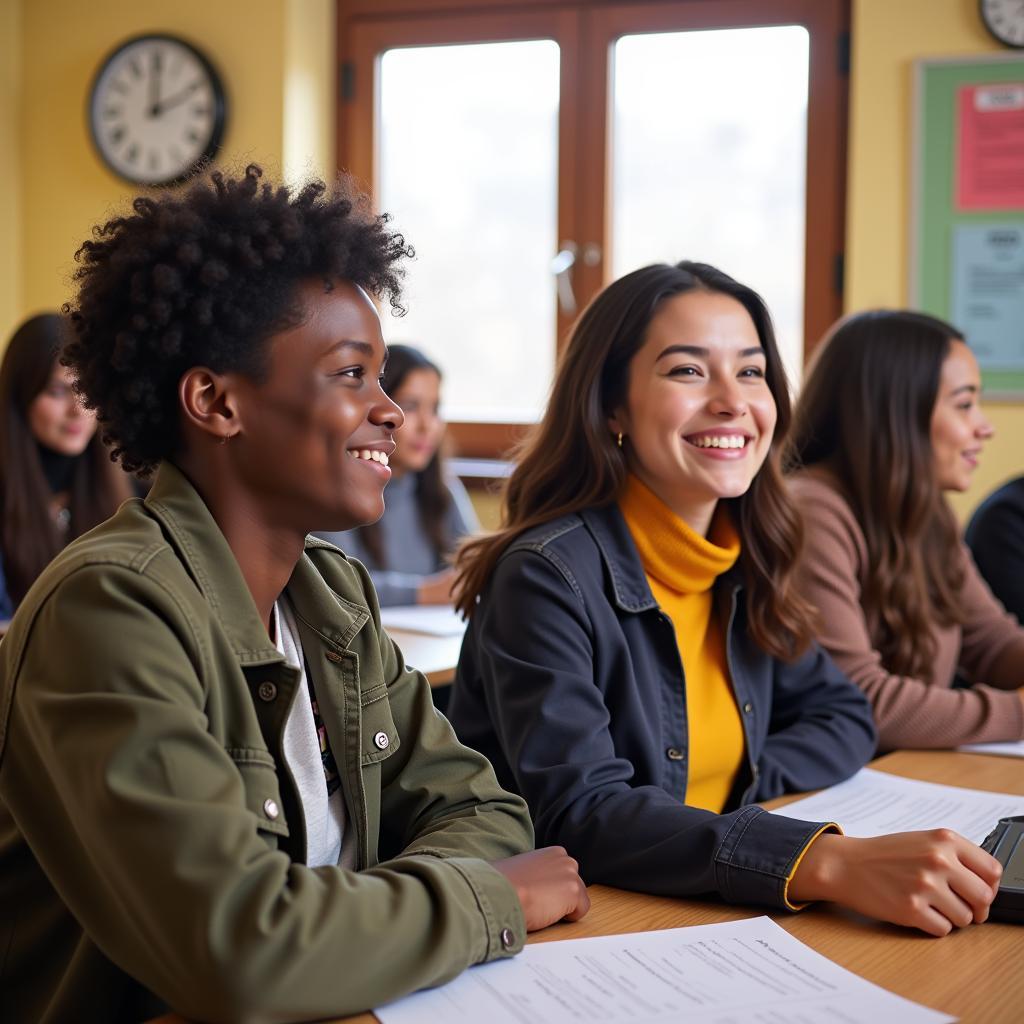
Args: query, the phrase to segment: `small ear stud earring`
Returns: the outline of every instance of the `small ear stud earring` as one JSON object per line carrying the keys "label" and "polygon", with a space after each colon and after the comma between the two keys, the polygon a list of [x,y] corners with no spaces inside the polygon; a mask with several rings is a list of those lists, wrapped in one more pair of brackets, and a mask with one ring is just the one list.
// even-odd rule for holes
{"label": "small ear stud earring", "polygon": [[618,448],[622,449],[623,439],[623,432],[618,432],[616,440]]}

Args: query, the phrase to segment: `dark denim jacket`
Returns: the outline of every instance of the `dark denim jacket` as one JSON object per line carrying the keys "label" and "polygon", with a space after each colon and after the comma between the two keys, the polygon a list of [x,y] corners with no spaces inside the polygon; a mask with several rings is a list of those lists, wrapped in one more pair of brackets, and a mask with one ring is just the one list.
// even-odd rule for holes
{"label": "dark denim jacket", "polygon": [[462,651],[448,714],[461,739],[489,757],[502,784],[523,794],[531,808],[539,844],[562,844],[578,860],[585,880],[654,893],[684,895],[716,892],[729,901],[784,906],[785,882],[799,854],[821,826],[770,814],[750,802],[833,784],[850,776],[873,755],[876,736],[868,703],[817,645],[793,664],[780,662],[755,646],[747,630],[746,603],[737,569],[721,577],[714,588],[721,621],[727,623],[727,662],[746,737],[746,760],[725,814],[686,806],[688,728],[683,674],[673,624],[655,603],[626,523],[615,505],[564,517],[524,534],[503,554],[471,620]]}

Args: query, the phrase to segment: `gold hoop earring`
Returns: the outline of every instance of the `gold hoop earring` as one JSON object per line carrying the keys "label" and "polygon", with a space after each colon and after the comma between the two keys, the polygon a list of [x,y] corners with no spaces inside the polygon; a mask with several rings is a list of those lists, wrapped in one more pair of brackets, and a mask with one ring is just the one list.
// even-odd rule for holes
{"label": "gold hoop earring", "polygon": [[621,449],[623,444],[623,433],[619,432],[616,439],[618,448]]}

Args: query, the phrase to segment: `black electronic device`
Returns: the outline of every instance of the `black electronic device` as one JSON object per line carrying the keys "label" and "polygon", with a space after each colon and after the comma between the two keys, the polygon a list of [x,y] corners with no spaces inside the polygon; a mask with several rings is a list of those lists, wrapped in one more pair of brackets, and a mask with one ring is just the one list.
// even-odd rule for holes
{"label": "black electronic device", "polygon": [[1003,867],[998,893],[990,909],[990,919],[1024,923],[1024,815],[1001,818],[982,844],[982,848],[998,859]]}

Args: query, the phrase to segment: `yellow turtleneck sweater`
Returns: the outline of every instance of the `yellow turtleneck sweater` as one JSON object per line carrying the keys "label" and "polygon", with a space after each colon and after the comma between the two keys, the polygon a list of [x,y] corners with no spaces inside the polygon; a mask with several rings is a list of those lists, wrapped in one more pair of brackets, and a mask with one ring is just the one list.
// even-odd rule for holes
{"label": "yellow turtleneck sweater", "polygon": [[634,540],[653,595],[672,622],[685,675],[685,691],[679,695],[686,701],[688,728],[688,777],[685,803],[722,813],[744,756],[745,738],[729,675],[725,650],[725,625],[719,621],[711,595],[715,579],[734,565],[740,553],[740,541],[726,509],[718,508],[706,539],[695,532],[636,477],[630,475],[619,505]]}

